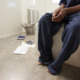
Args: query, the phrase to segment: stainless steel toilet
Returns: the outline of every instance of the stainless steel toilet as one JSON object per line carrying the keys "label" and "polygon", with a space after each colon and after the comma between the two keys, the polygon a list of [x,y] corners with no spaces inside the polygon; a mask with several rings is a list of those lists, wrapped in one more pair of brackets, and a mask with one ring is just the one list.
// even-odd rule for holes
{"label": "stainless steel toilet", "polygon": [[27,9],[27,23],[22,24],[22,28],[23,26],[27,34],[35,34],[35,25],[38,21],[39,15],[38,10],[32,9]]}

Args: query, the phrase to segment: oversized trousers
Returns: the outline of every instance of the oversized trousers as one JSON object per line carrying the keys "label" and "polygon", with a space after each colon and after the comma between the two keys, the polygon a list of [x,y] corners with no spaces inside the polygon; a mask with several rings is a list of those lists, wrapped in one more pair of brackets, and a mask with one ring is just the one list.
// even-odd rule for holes
{"label": "oversized trousers", "polygon": [[[38,32],[39,30],[38,35],[38,48],[40,52],[40,54],[39,61],[43,64],[49,65],[48,66],[49,71],[53,74],[53,75],[59,73],[61,69],[64,62],[64,61],[68,60],[72,53],[74,53],[77,49],[79,45],[80,41],[80,16],[75,14],[65,16],[65,17],[62,22],[58,23],[53,22],[52,19],[52,13],[46,13],[45,15],[40,18],[38,28],[39,26],[38,30],[39,28]],[[59,55],[56,60],[54,60],[52,55],[52,51],[51,48],[52,50],[53,39],[52,39],[53,37],[58,31],[63,23],[64,23],[64,30],[62,36],[62,41],[63,43],[61,51],[59,54]]]}

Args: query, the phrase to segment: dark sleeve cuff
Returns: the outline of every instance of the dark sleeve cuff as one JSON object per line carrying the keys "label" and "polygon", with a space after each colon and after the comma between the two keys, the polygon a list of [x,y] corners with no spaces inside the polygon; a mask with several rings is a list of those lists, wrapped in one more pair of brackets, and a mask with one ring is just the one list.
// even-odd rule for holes
{"label": "dark sleeve cuff", "polygon": [[63,1],[65,2],[60,1],[59,5],[64,4],[66,5],[66,1]]}

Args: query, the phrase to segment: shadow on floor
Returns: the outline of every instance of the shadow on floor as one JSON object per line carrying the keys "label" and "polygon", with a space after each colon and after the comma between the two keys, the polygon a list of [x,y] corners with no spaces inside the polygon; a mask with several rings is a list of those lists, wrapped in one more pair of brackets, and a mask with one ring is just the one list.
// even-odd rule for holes
{"label": "shadow on floor", "polygon": [[61,72],[59,75],[60,76],[61,76],[67,79],[68,80],[80,80],[80,68],[76,67],[66,64],[64,64]]}

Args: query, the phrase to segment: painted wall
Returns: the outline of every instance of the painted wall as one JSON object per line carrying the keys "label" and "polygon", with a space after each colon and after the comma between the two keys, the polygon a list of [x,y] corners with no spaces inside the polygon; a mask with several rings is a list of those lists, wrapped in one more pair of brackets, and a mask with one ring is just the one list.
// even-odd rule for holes
{"label": "painted wall", "polygon": [[21,28],[21,1],[19,0],[0,0],[0,38],[9,36],[20,32]]}
{"label": "painted wall", "polygon": [[57,8],[59,7],[59,3],[54,2],[53,4],[52,1],[53,0],[47,0],[47,12],[52,12]]}
{"label": "painted wall", "polygon": [[58,5],[59,4],[52,3],[52,0],[35,0],[35,6],[33,5],[32,7],[32,1],[34,0],[0,0],[0,38],[9,36],[15,34],[22,32],[21,31],[21,24],[23,23],[27,23],[27,9],[29,8],[33,8],[38,10],[39,12],[39,17],[40,17],[46,13],[47,12],[51,12],[55,10],[56,7],[57,9]]}

